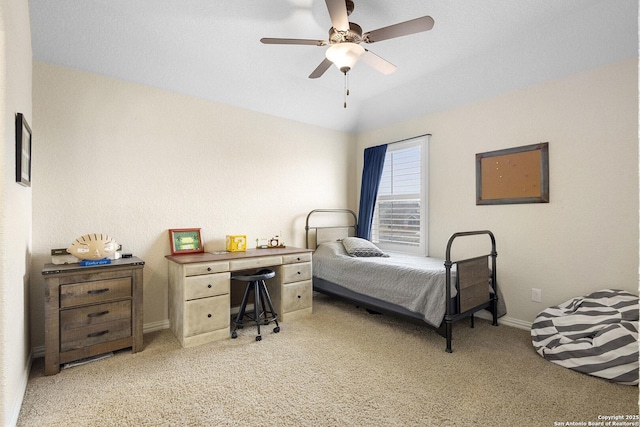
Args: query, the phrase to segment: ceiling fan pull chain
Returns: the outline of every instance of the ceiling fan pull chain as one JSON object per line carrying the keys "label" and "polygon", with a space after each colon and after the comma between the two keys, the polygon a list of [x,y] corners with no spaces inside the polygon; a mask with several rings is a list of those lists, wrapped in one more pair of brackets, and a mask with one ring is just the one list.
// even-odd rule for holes
{"label": "ceiling fan pull chain", "polygon": [[345,72],[345,91],[344,104],[344,108],[347,108],[347,104],[346,99],[349,94],[348,77],[348,73]]}
{"label": "ceiling fan pull chain", "polygon": [[345,74],[346,80],[346,94],[348,97],[350,93],[349,92],[349,79],[348,74]]}

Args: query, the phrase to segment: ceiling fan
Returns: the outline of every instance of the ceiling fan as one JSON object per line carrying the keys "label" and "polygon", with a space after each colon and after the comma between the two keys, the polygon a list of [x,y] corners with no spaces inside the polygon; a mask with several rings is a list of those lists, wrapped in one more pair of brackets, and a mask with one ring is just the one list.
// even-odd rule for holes
{"label": "ceiling fan", "polygon": [[363,47],[361,43],[371,44],[377,42],[430,30],[434,27],[434,21],[429,15],[363,33],[362,28],[357,24],[349,21],[348,17],[354,11],[354,2],[350,0],[325,0],[332,26],[329,30],[329,40],[323,40],[282,38],[262,38],[260,42],[267,44],[330,46],[325,53],[325,58],[320,64],[308,77],[313,79],[321,77],[333,64],[345,75],[345,82],[347,74],[360,59],[365,63],[384,74],[391,74],[396,70],[396,66]]}

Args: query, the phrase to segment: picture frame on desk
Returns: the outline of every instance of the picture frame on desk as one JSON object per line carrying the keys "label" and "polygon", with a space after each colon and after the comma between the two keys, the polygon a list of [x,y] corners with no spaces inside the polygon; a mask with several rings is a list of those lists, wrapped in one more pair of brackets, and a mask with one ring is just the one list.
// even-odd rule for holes
{"label": "picture frame on desk", "polygon": [[22,113],[16,113],[16,182],[19,184],[27,187],[31,187],[31,170],[32,134],[31,129]]}
{"label": "picture frame on desk", "polygon": [[184,228],[180,229],[169,229],[169,235],[171,251],[171,255],[202,253],[204,252],[204,247],[202,241],[200,228]]}

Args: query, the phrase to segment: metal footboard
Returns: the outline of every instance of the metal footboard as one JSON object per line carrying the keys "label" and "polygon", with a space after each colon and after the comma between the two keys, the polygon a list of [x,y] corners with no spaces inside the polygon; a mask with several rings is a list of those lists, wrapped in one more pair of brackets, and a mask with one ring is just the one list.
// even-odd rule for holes
{"label": "metal footboard", "polygon": [[[455,308],[448,303],[444,320],[446,331],[446,338],[447,342],[446,351],[451,353],[452,329],[453,322],[466,317],[471,317],[471,324],[473,328],[473,313],[483,309],[488,309],[492,312],[494,326],[498,326],[497,315],[497,301],[498,297],[497,270],[496,260],[497,256],[495,237],[491,231],[485,230],[462,232],[455,233],[449,238],[446,249],[445,267],[446,271],[446,300],[451,302],[451,280],[452,266],[456,263],[456,287],[457,295]],[[460,236],[488,235],[491,240],[491,250],[490,254],[472,258],[455,261],[451,261],[451,250],[454,240]],[[492,292],[488,290],[487,284],[491,287]],[[491,258],[491,267],[487,266]]]}

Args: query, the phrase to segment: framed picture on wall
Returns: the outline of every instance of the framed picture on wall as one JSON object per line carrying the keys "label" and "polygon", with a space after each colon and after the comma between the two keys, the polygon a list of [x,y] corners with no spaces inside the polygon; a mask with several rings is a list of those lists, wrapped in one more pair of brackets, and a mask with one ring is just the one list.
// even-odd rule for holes
{"label": "framed picture on wall", "polygon": [[32,136],[31,129],[22,113],[16,113],[16,182],[24,186],[31,186],[31,163],[32,141]]}
{"label": "framed picture on wall", "polygon": [[476,154],[476,205],[516,204],[523,203],[549,203],[549,142],[542,143]]}
{"label": "framed picture on wall", "polygon": [[169,233],[171,252],[172,255],[187,254],[200,253],[204,252],[204,249],[201,236],[200,228],[185,228],[183,229],[170,229]]}

